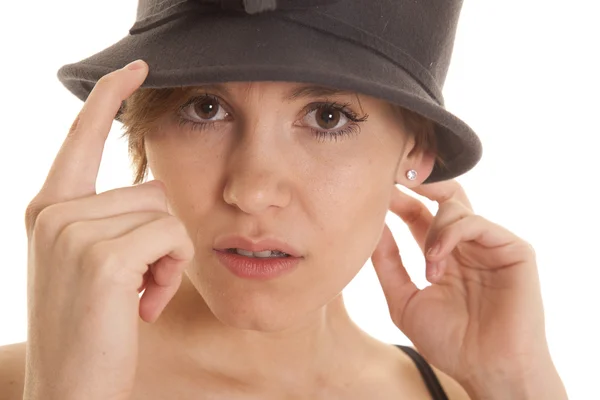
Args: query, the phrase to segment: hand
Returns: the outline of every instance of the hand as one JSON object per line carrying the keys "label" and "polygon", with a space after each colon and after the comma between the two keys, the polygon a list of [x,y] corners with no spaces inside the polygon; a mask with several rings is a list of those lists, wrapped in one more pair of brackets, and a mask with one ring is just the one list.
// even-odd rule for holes
{"label": "hand", "polygon": [[461,383],[466,384],[503,379],[507,381],[520,375],[534,374],[541,364],[550,360],[546,339],[543,307],[534,251],[528,243],[507,230],[475,214],[463,190],[457,182],[453,180],[417,187],[415,192],[439,203],[439,210],[434,217],[420,201],[395,189],[390,207],[392,211],[403,219],[426,256],[426,273],[431,285],[419,291],[405,270],[399,250],[389,229],[386,225],[379,243],[371,258],[385,294],[393,322],[412,342],[418,350],[429,362]]}
{"label": "hand", "polygon": [[[72,126],[54,162],[44,185],[28,206],[25,219],[28,238],[28,333],[25,399],[57,399],[116,400],[129,399],[134,384],[138,346],[138,315],[146,322],[154,322],[180,286],[184,264],[193,257],[194,247],[182,223],[168,212],[164,185],[157,181],[96,194],[96,181],[105,142],[116,113],[122,103],[146,78],[148,68],[145,62],[140,70],[121,69],[102,77],[97,83]],[[140,300],[139,292],[146,288]]]}

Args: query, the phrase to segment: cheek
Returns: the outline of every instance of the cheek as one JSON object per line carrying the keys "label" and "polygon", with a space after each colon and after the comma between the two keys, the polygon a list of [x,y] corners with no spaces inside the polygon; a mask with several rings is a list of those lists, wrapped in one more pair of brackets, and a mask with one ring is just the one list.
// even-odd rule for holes
{"label": "cheek", "polygon": [[321,191],[321,201],[319,201],[317,223],[319,242],[319,253],[323,258],[325,267],[335,266],[338,274],[343,270],[344,279],[351,279],[367,261],[377,244],[384,225],[393,186],[392,173],[389,172],[392,168],[368,162],[339,170],[330,174],[327,182],[322,182],[323,187],[328,187],[328,191]]}

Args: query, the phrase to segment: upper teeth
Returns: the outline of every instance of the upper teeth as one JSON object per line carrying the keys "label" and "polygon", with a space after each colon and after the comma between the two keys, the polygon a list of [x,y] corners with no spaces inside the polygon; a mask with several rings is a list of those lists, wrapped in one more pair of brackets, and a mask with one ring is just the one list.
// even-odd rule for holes
{"label": "upper teeth", "polygon": [[254,252],[235,248],[237,249],[233,249],[236,253],[249,257],[258,257],[256,258],[265,257],[274,257],[287,256],[287,254],[279,251],[277,250],[267,250],[259,252]]}

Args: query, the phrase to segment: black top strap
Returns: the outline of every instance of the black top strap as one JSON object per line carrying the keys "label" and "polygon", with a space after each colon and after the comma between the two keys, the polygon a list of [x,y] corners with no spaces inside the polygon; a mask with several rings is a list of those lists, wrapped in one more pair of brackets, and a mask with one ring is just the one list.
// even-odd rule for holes
{"label": "black top strap", "polygon": [[421,374],[426,385],[431,395],[433,400],[448,400],[447,396],[434,372],[430,366],[425,360],[417,351],[410,347],[396,344],[396,346],[402,350],[413,360]]}

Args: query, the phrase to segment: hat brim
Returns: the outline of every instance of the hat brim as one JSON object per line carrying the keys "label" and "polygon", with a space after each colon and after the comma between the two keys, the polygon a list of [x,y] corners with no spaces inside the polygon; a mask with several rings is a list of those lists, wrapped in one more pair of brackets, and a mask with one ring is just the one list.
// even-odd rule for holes
{"label": "hat brim", "polygon": [[419,83],[404,70],[382,55],[350,41],[297,24],[275,18],[230,16],[219,18],[196,15],[189,15],[134,35],[129,35],[107,48],[79,62],[62,66],[56,75],[64,86],[84,102],[96,83],[102,76],[140,57],[150,65],[149,75],[141,87],[152,88],[199,85],[205,83],[240,81],[280,81],[312,83],[357,92],[385,100],[420,114],[435,122],[439,151],[445,163],[445,168],[437,164],[425,184],[454,178],[470,170],[480,160],[482,151],[480,140],[469,126],[436,102]]}

